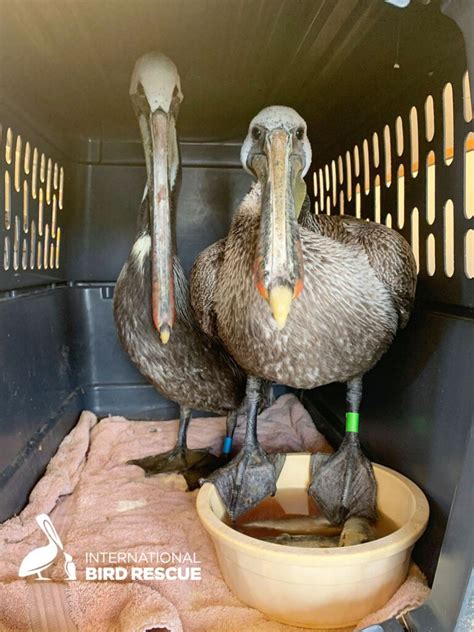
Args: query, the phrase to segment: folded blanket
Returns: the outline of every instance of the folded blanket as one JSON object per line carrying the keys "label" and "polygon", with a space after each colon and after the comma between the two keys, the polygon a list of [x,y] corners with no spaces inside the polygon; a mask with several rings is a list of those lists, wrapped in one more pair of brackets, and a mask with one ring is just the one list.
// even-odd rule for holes
{"label": "folded blanket", "polygon": [[[65,439],[31,494],[29,503],[20,515],[0,525],[0,632],[135,632],[147,630],[177,632],[234,632],[249,631],[296,632],[301,629],[273,622],[257,611],[243,604],[230,592],[221,576],[213,545],[200,523],[195,510],[196,492],[187,492],[183,476],[168,473],[146,479],[141,468],[125,464],[127,460],[171,449],[176,439],[177,421],[161,422],[128,421],[121,417],[110,417],[99,422],[91,412],[84,412],[77,425]],[[193,556],[200,561],[202,581],[85,581],[86,556],[100,552],[124,552],[138,555],[156,551]],[[294,395],[284,395],[258,417],[258,436],[267,451],[305,452],[330,451],[330,447],[316,428],[307,412]],[[39,529],[35,517],[41,513],[49,514],[64,548],[75,562],[77,581],[66,581],[62,554],[43,574],[54,581],[42,581],[18,579],[18,568],[25,555],[33,549],[47,544],[45,536]],[[364,620],[361,625],[383,620],[422,603],[428,593],[425,580],[419,571],[412,569],[407,580],[383,610]],[[219,454],[225,429],[225,418],[202,418],[191,421],[187,442],[191,448],[209,446]],[[245,420],[240,417],[235,436],[235,447],[239,448],[243,440]]]}

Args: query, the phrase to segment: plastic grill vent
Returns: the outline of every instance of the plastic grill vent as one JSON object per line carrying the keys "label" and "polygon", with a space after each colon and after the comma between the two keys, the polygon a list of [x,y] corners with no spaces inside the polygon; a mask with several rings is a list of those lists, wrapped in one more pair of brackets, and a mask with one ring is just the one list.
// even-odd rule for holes
{"label": "plastic grill vent", "polygon": [[4,271],[10,271],[17,275],[24,271],[52,270],[60,268],[61,226],[61,216],[64,206],[64,168],[41,150],[25,140],[10,127],[3,127],[4,132],[1,136],[3,176],[0,185],[3,189],[2,194],[2,230],[3,236],[0,245],[3,249],[1,259]]}
{"label": "plastic grill vent", "polygon": [[[378,129],[362,136],[359,143],[338,152],[338,158],[318,166],[314,174],[315,213],[347,214],[384,224],[399,230],[412,245],[419,273],[433,289],[433,298],[442,298],[442,288],[446,283],[455,284],[461,274],[466,280],[474,277],[474,133],[472,129],[472,105],[467,70],[457,81],[447,82],[439,90],[407,108],[391,121],[387,121]],[[330,197],[326,195],[322,175],[334,170],[335,160],[339,168],[339,178],[332,178],[333,191]]]}

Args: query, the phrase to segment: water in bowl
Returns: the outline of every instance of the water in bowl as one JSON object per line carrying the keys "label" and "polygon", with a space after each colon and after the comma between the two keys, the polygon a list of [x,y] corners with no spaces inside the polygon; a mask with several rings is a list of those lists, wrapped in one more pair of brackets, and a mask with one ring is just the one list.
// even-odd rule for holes
{"label": "water in bowl", "polygon": [[[228,519],[227,524],[241,533],[260,540],[290,546],[301,546],[309,548],[315,547],[324,548],[339,546],[344,525],[332,525],[325,519],[315,501],[307,493],[305,489],[279,489],[274,497],[264,499],[261,503],[238,518],[234,524]],[[354,519],[346,525],[344,542],[346,546],[351,543],[356,544],[381,538],[391,534],[399,528],[394,521],[380,511],[375,525],[370,525],[364,520]]]}

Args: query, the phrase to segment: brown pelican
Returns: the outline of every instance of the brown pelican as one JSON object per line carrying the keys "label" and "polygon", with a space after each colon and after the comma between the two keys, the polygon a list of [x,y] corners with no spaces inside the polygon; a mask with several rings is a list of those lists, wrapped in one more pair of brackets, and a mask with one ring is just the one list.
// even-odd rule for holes
{"label": "brown pelican", "polygon": [[131,79],[130,94],[134,110],[139,122],[146,159],[147,182],[139,213],[136,239],[118,279],[114,297],[114,316],[119,337],[123,346],[139,370],[164,396],[180,404],[180,419],[177,443],[172,451],[130,462],[144,468],[147,474],[176,470],[184,471],[193,466],[205,472],[212,460],[206,450],[191,450],[186,447],[186,435],[193,408],[228,415],[228,430],[225,451],[229,452],[236,414],[244,395],[244,375],[217,340],[208,336],[197,326],[190,303],[188,284],[181,266],[174,252],[174,238],[171,219],[172,209],[180,167],[176,128],[178,110],[183,97],[178,72],[173,62],[161,53],[148,53],[137,60]]}
{"label": "brown pelican", "polygon": [[307,209],[302,213],[306,191],[303,179],[310,166],[311,150],[305,121],[291,108],[277,106],[264,109],[252,120],[241,153],[242,165],[258,179],[235,214],[225,243],[212,246],[198,257],[192,275],[192,301],[200,300],[203,272],[213,259],[219,269],[206,277],[216,279],[208,320],[215,319],[218,335],[231,355],[248,374],[247,393],[250,404],[245,442],[241,452],[225,467],[211,476],[233,520],[273,491],[284,457],[266,454],[257,441],[255,411],[260,377],[303,390],[337,381],[347,383],[346,435],[338,451],[331,456],[316,455],[312,463],[312,479],[309,490],[331,522],[340,523],[353,516],[375,519],[376,487],[371,465],[362,452],[358,436],[358,417],[363,375],[374,366],[390,345],[398,329],[406,324],[413,303],[416,281],[415,263],[409,245],[397,232],[381,225],[352,218],[313,215]]}

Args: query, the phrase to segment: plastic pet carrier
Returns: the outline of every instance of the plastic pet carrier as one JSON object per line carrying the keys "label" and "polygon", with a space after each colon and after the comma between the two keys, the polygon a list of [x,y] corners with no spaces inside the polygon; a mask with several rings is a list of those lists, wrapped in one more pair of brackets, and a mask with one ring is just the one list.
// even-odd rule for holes
{"label": "plastic pet carrier", "polygon": [[[145,181],[145,164],[138,126],[128,99],[128,86],[135,59],[148,50],[162,50],[177,64],[185,97],[178,120],[182,173],[176,216],[177,251],[187,274],[198,252],[227,233],[232,215],[252,182],[240,165],[239,150],[251,119],[265,105],[286,104],[306,118],[314,159],[306,180],[316,214],[350,214],[396,228],[411,244],[418,268],[417,304],[408,326],[365,380],[361,440],[370,459],[403,473],[421,487],[429,499],[431,515],[427,531],[414,549],[414,558],[433,586],[429,601],[399,622],[392,620],[376,629],[450,632],[472,629],[472,479],[473,445],[471,440],[474,282],[474,131],[472,119],[472,91],[474,72],[474,3],[470,0],[303,0],[183,1],[3,0],[0,7],[1,52],[0,166],[0,521],[19,513],[63,438],[74,426],[85,408],[102,417],[113,413],[140,419],[173,419],[178,406],[166,400],[137,372],[118,342],[111,309],[115,282],[134,240],[136,217]],[[318,428],[337,446],[343,434],[344,385],[334,384],[300,394]]]}

